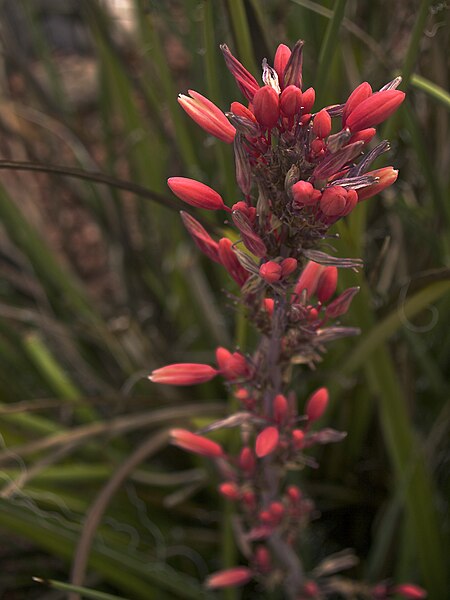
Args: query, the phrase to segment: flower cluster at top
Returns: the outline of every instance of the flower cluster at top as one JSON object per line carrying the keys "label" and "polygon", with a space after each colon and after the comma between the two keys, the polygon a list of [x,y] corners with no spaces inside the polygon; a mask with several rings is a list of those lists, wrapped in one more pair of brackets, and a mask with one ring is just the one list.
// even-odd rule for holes
{"label": "flower cluster at top", "polygon": [[[227,114],[195,90],[179,97],[180,106],[207,132],[234,147],[237,181],[243,197],[233,204],[225,202],[219,193],[201,182],[182,177],[171,177],[167,184],[180,199],[195,207],[229,213],[240,237],[236,243],[225,237],[216,241],[192,215],[182,211],[183,222],[198,248],[207,256],[224,267],[240,288],[240,302],[246,307],[248,318],[261,333],[260,342],[251,356],[223,348],[216,348],[216,366],[180,362],[154,370],[150,377],[153,382],[175,385],[199,384],[221,375],[240,404],[239,411],[195,434],[183,429],[172,430],[172,443],[186,450],[213,459],[221,476],[220,493],[236,504],[235,528],[237,543],[249,566],[236,567],[210,575],[207,584],[210,588],[242,585],[253,579],[267,589],[282,587],[286,598],[300,600],[340,596],[384,600],[396,594],[408,598],[425,598],[425,592],[416,585],[383,583],[373,586],[335,577],[336,572],[354,565],[354,555],[340,554],[330,557],[306,574],[297,552],[304,528],[317,514],[313,503],[296,485],[286,485],[287,471],[317,464],[307,451],[312,445],[339,442],[346,434],[330,428],[315,428],[328,406],[328,389],[321,387],[301,404],[289,386],[293,364],[316,365],[330,340],[359,333],[357,329],[340,325],[339,318],[346,313],[358,288],[349,288],[336,296],[338,268],[358,268],[362,261],[331,256],[319,248],[332,224],[352,211],[359,202],[376,194],[397,180],[397,172],[391,166],[369,171],[371,163],[390,147],[385,140],[362,155],[376,133],[375,128],[400,106],[405,94],[396,89],[402,79],[398,78],[374,93],[369,83],[362,83],[350,95],[346,102],[314,112],[315,89],[302,86],[302,40],[291,49],[281,44],[276,51],[273,68],[264,60],[261,86],[225,45],[221,47],[226,63],[247,103],[233,102]],[[242,447],[237,456],[229,456],[222,446],[202,435],[212,430],[232,427],[240,428]]]}

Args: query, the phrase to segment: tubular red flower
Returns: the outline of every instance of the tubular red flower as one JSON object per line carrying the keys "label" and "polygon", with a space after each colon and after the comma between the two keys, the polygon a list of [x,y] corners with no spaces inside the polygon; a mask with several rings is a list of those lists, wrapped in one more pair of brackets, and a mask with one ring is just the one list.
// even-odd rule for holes
{"label": "tubular red flower", "polygon": [[253,106],[256,119],[264,128],[271,129],[277,124],[279,117],[279,96],[273,88],[268,86],[264,86],[255,93],[253,100]]}
{"label": "tubular red flower", "polygon": [[309,113],[310,113],[315,101],[315,92],[314,88],[310,87],[302,93],[302,102],[303,112],[304,114]]}
{"label": "tubular red flower", "polygon": [[223,456],[224,454],[222,447],[215,442],[204,437],[183,429],[175,429],[171,431],[171,443],[187,451],[212,458],[218,458]]}
{"label": "tubular red flower", "polygon": [[228,587],[233,587],[245,585],[247,583],[253,578],[253,574],[252,570],[246,567],[234,567],[226,570],[219,571],[210,575],[205,582],[205,586],[210,589],[216,589]]}
{"label": "tubular red flower", "polygon": [[189,96],[180,94],[178,98],[178,102],[188,115],[201,127],[206,131],[217,138],[227,143],[232,143],[234,139],[236,131],[224,114],[217,106],[208,99],[193,90],[188,90]]}
{"label": "tubular red flower", "polygon": [[193,206],[209,210],[213,210],[224,209],[230,211],[225,205],[221,196],[214,190],[208,186],[198,181],[183,177],[172,177],[168,179],[168,185],[174,194],[183,201]]}
{"label": "tubular red flower", "polygon": [[200,384],[211,380],[218,374],[217,370],[210,366],[205,364],[191,363],[177,363],[162,367],[153,371],[149,377],[150,380],[155,383],[183,386]]}
{"label": "tubular red flower", "polygon": [[389,166],[390,167],[385,167],[366,173],[369,176],[377,177],[378,181],[364,188],[357,190],[358,202],[369,198],[377,194],[394,183],[398,176],[398,171]]}
{"label": "tubular red flower", "polygon": [[318,389],[312,394],[308,400],[305,408],[305,412],[310,422],[316,421],[322,416],[325,411],[328,404],[329,398],[329,394],[327,388],[323,387]]}
{"label": "tubular red flower", "polygon": [[399,90],[385,90],[387,91],[376,92],[362,102],[349,114],[345,124],[353,132],[372,127],[387,119],[400,105],[403,101],[405,97],[405,93]]}

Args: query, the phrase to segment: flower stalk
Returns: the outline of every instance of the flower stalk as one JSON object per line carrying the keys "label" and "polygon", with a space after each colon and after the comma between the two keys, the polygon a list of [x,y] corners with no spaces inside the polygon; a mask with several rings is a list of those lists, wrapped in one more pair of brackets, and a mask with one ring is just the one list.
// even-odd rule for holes
{"label": "flower stalk", "polygon": [[[229,212],[240,237],[236,244],[226,237],[216,241],[193,217],[182,213],[183,222],[197,247],[210,259],[222,265],[240,289],[239,300],[248,320],[260,332],[260,339],[252,354],[225,348],[216,348],[216,366],[188,363],[165,366],[150,374],[152,382],[176,385],[200,384],[221,375],[240,409],[196,434],[179,428],[171,433],[174,445],[212,459],[222,480],[218,492],[236,507],[236,541],[247,563],[210,575],[205,584],[211,589],[244,585],[253,580],[268,591],[278,589],[289,600],[323,599],[335,597],[386,600],[395,594],[405,597],[423,597],[424,591],[411,584],[367,584],[336,577],[335,573],[356,564],[353,555],[329,557],[310,572],[305,572],[298,546],[303,532],[315,515],[314,503],[298,487],[286,484],[289,471],[319,466],[307,450],[316,444],[338,443],[347,434],[319,425],[329,403],[328,389],[321,387],[306,400],[298,399],[290,384],[293,368],[316,368],[328,343],[343,337],[357,335],[358,329],[341,325],[340,318],[347,313],[358,288],[348,288],[336,297],[338,269],[361,267],[360,259],[338,257],[325,253],[334,223],[350,214],[358,204],[396,182],[397,172],[391,166],[369,171],[371,163],[390,147],[385,140],[363,155],[376,132],[375,127],[391,115],[404,100],[404,93],[396,89],[400,82],[398,78],[375,93],[366,81],[356,88],[345,102],[314,111],[315,89],[302,87],[303,41],[297,42],[292,50],[280,44],[274,58],[274,67],[263,61],[262,84],[235,58],[226,44],[221,47],[227,66],[242,93],[244,102],[233,102],[227,114],[195,90],[178,99],[182,107],[206,132],[233,146],[237,183],[244,197],[230,207],[218,193],[203,183],[181,177],[169,178],[169,186],[180,199],[199,208]],[[228,455],[222,447],[204,436],[208,431],[231,427],[239,429],[241,446],[236,456]]]}

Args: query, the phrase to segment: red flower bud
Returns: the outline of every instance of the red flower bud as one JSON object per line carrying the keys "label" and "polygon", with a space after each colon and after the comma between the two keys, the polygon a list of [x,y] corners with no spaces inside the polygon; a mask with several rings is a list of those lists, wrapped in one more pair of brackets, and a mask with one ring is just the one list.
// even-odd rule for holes
{"label": "red flower bud", "polygon": [[303,431],[299,429],[294,429],[292,432],[292,442],[295,449],[299,450],[303,447],[304,443],[304,439],[305,435]]}
{"label": "red flower bud", "polygon": [[247,280],[250,274],[242,267],[233,250],[233,243],[227,238],[222,238],[218,244],[218,249],[219,259],[227,271],[241,288]]}
{"label": "red flower bud", "polygon": [[268,316],[272,316],[274,308],[274,300],[271,298],[266,298],[265,300],[264,298],[263,304],[264,310],[270,315]]}
{"label": "red flower bud", "polygon": [[338,271],[336,267],[330,266],[325,268],[321,274],[318,282],[316,294],[319,301],[323,303],[328,301],[332,297],[336,290],[337,284],[338,275]]}
{"label": "red flower bud", "polygon": [[221,263],[218,252],[218,244],[211,237],[201,224],[193,217],[188,213],[181,211],[180,213],[184,225],[198,248],[207,256],[212,260],[219,263]]}
{"label": "red flower bud", "polygon": [[259,433],[256,439],[255,451],[257,456],[260,458],[262,458],[270,454],[277,448],[279,440],[279,433],[277,427],[269,426]]}
{"label": "red flower bud", "polygon": [[238,352],[231,353],[226,349],[222,347],[218,347],[216,350],[216,359],[220,369],[221,374],[228,380],[233,381],[240,378],[249,376],[249,368],[246,360],[244,356]]}
{"label": "red flower bud", "polygon": [[300,112],[302,105],[302,92],[296,85],[290,85],[285,88],[281,94],[280,99],[280,107],[283,114],[288,117],[292,117],[296,115]]}
{"label": "red flower bud", "polygon": [[297,486],[293,485],[292,485],[288,487],[286,491],[287,495],[292,503],[297,504],[300,500],[302,496],[302,494],[300,490]]}
{"label": "red flower bud", "polygon": [[283,259],[281,263],[282,275],[283,278],[288,276],[292,274],[297,268],[298,263],[297,259],[289,257],[290,258]]}
{"label": "red flower bud", "polygon": [[380,179],[371,185],[357,191],[358,201],[364,200],[377,194],[394,183],[398,176],[398,171],[393,169],[393,167],[389,166],[366,173],[365,175],[377,177]]}
{"label": "red flower bud", "polygon": [[171,443],[187,451],[212,458],[218,458],[223,456],[224,454],[222,447],[215,442],[204,437],[183,429],[175,429],[171,431]]}
{"label": "red flower bud", "polygon": [[249,474],[253,473],[256,465],[256,460],[253,451],[248,447],[244,447],[241,452],[239,458],[239,466],[241,469]]}
{"label": "red flower bud", "polygon": [[245,585],[247,583],[253,578],[253,572],[248,567],[235,567],[225,570],[219,571],[210,575],[205,582],[205,586],[210,589],[216,589],[228,587],[233,587]]}
{"label": "red flower bud", "polygon": [[314,139],[311,143],[311,150],[313,154],[317,155],[321,153],[323,154],[323,152],[325,149],[326,145],[324,141],[320,139]]}
{"label": "red flower bud", "polygon": [[314,88],[310,87],[302,93],[302,100],[303,112],[304,114],[309,113],[310,113],[315,101],[315,92]]}
{"label": "red flower bud", "polygon": [[325,411],[328,404],[329,398],[329,394],[327,388],[323,387],[317,390],[311,395],[306,404],[305,413],[311,422],[318,420],[322,416]]}
{"label": "red flower bud", "polygon": [[376,129],[374,128],[368,128],[357,132],[353,135],[352,135],[347,143],[351,144],[355,142],[362,141],[366,144],[370,142],[372,140],[376,133]]}
{"label": "red flower bud", "polygon": [[278,424],[283,423],[287,417],[289,408],[288,402],[285,396],[281,394],[275,396],[273,404],[273,415],[274,421]]}
{"label": "red flower bud", "polygon": [[320,207],[324,215],[330,218],[344,216],[347,204],[347,190],[339,186],[331,186],[333,187],[326,188],[322,195],[320,202]]}
{"label": "red flower bud", "polygon": [[231,500],[238,500],[240,496],[239,487],[233,482],[225,482],[219,485],[219,492],[225,497]]}
{"label": "red flower bud", "polygon": [[313,131],[316,136],[322,139],[326,137],[330,134],[332,126],[331,119],[330,115],[326,109],[322,109],[314,118],[313,125]]}
{"label": "red flower bud", "polygon": [[398,594],[405,598],[409,600],[424,600],[427,596],[427,592],[422,588],[416,585],[410,584],[402,584],[395,586],[393,590],[392,590],[394,594]]}
{"label": "red flower bud", "polygon": [[251,121],[256,123],[256,119],[254,113],[248,108],[239,102],[232,102],[230,108],[230,112],[237,116],[243,117]]}
{"label": "red flower bud", "polygon": [[255,93],[253,101],[254,113],[259,123],[265,128],[270,129],[277,124],[279,116],[279,97],[277,92],[272,87],[264,86]]}
{"label": "red flower bud", "polygon": [[284,74],[285,68],[288,62],[291,55],[291,51],[289,47],[281,43],[277,48],[274,59],[274,68],[277,73],[279,80],[280,86],[282,90],[284,86]]}
{"label": "red flower bud", "polygon": [[312,184],[306,181],[300,180],[292,186],[291,190],[293,198],[294,207],[302,208],[304,206],[308,206],[316,204],[317,200],[317,195],[313,192],[317,192],[312,185]]}
{"label": "red flower bud", "polygon": [[272,518],[272,522],[274,522],[274,524],[279,524],[283,517],[285,513],[285,509],[284,505],[280,502],[272,502],[269,507],[269,512]]}
{"label": "red flower bud", "polygon": [[282,269],[281,265],[273,261],[269,261],[260,266],[259,274],[265,281],[269,283],[273,283],[280,280],[282,273]]}
{"label": "red flower bud", "polygon": [[272,568],[272,563],[270,554],[268,550],[265,546],[257,546],[255,553],[255,560],[256,566],[259,572],[266,574],[270,572]]}
{"label": "red flower bud", "polygon": [[180,363],[173,364],[154,370],[149,377],[152,382],[157,383],[183,386],[188,385],[193,385],[203,383],[211,380],[218,374],[217,370],[210,366],[205,364]]}
{"label": "red flower bud", "polygon": [[362,102],[372,95],[372,88],[368,82],[364,82],[355,88],[355,89],[350,95],[346,102],[343,110],[342,119],[343,126],[345,126],[349,114]]}
{"label": "red flower bud", "polygon": [[230,209],[225,206],[221,196],[215,190],[204,184],[195,180],[183,177],[172,177],[168,179],[168,184],[173,193],[185,202],[193,206],[210,210],[224,209],[230,211]]}
{"label": "red flower bud", "polygon": [[197,92],[189,90],[189,96],[180,94],[178,98],[178,102],[189,116],[201,127],[210,134],[227,143],[232,143],[234,139],[236,131],[224,114],[218,107],[209,100]]}
{"label": "red flower bud", "polygon": [[377,92],[373,94],[368,98],[359,104],[349,115],[346,121],[346,126],[353,132],[359,131],[376,125],[387,119],[400,105],[403,101],[405,97],[405,93],[399,90],[384,90],[386,91]]}
{"label": "red flower bud", "polygon": [[251,102],[256,92],[259,88],[259,84],[253,76],[232,54],[226,44],[222,44],[220,48],[222,51],[227,67],[235,79],[239,88],[245,97]]}
{"label": "red flower bud", "polygon": [[316,263],[312,261],[309,261],[303,271],[295,287],[294,292],[298,298],[302,294],[303,290],[306,290],[306,298],[309,299],[315,293],[317,286],[319,278],[325,267]]}

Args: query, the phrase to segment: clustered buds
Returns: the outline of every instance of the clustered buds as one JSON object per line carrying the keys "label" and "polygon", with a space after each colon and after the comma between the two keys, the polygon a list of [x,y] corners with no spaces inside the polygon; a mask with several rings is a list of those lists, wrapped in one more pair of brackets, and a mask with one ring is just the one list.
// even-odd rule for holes
{"label": "clustered buds", "polygon": [[[404,100],[404,93],[396,89],[401,80],[397,78],[375,93],[366,81],[353,90],[345,103],[323,108],[314,113],[315,89],[302,87],[303,41],[298,41],[292,50],[285,45],[277,46],[273,68],[263,60],[262,86],[234,56],[226,45],[221,46],[226,64],[243,95],[245,103],[234,101],[226,114],[204,96],[192,90],[178,98],[181,106],[206,132],[227,143],[233,143],[237,183],[244,196],[228,206],[217,191],[203,183],[183,177],[171,177],[167,184],[178,198],[196,208],[228,211],[239,236],[235,243],[226,237],[215,240],[193,216],[182,211],[183,223],[199,249],[210,259],[223,266],[240,289],[240,299],[248,318],[261,333],[261,340],[252,355],[220,347],[215,350],[215,364],[179,363],[154,370],[150,376],[152,382],[181,386],[205,383],[220,375],[239,406],[238,411],[194,434],[184,429],[173,429],[170,441],[181,449],[213,459],[222,478],[218,492],[235,506],[238,517],[236,530],[240,547],[244,550],[248,564],[210,574],[205,585],[212,589],[246,585],[252,578],[269,587],[281,584],[287,597],[302,600],[335,597],[337,579],[302,573],[296,549],[297,540],[315,514],[313,502],[295,485],[286,485],[286,472],[318,464],[308,451],[313,445],[340,442],[346,433],[316,426],[324,420],[330,396],[326,386],[316,390],[302,403],[288,386],[293,364],[316,366],[329,341],[359,333],[358,329],[342,326],[338,320],[347,312],[358,287],[351,287],[336,295],[339,268],[357,268],[362,263],[357,259],[340,259],[317,249],[334,223],[350,214],[360,202],[394,184],[398,172],[389,166],[370,171],[372,162],[389,149],[388,141],[380,142],[364,155],[380,124],[394,112]],[[392,585],[383,583],[371,588],[361,584],[361,597],[386,600],[395,594],[409,599],[425,599],[425,591],[411,584]],[[242,445],[236,456],[228,455],[222,446],[202,434],[223,427],[240,428]]]}

